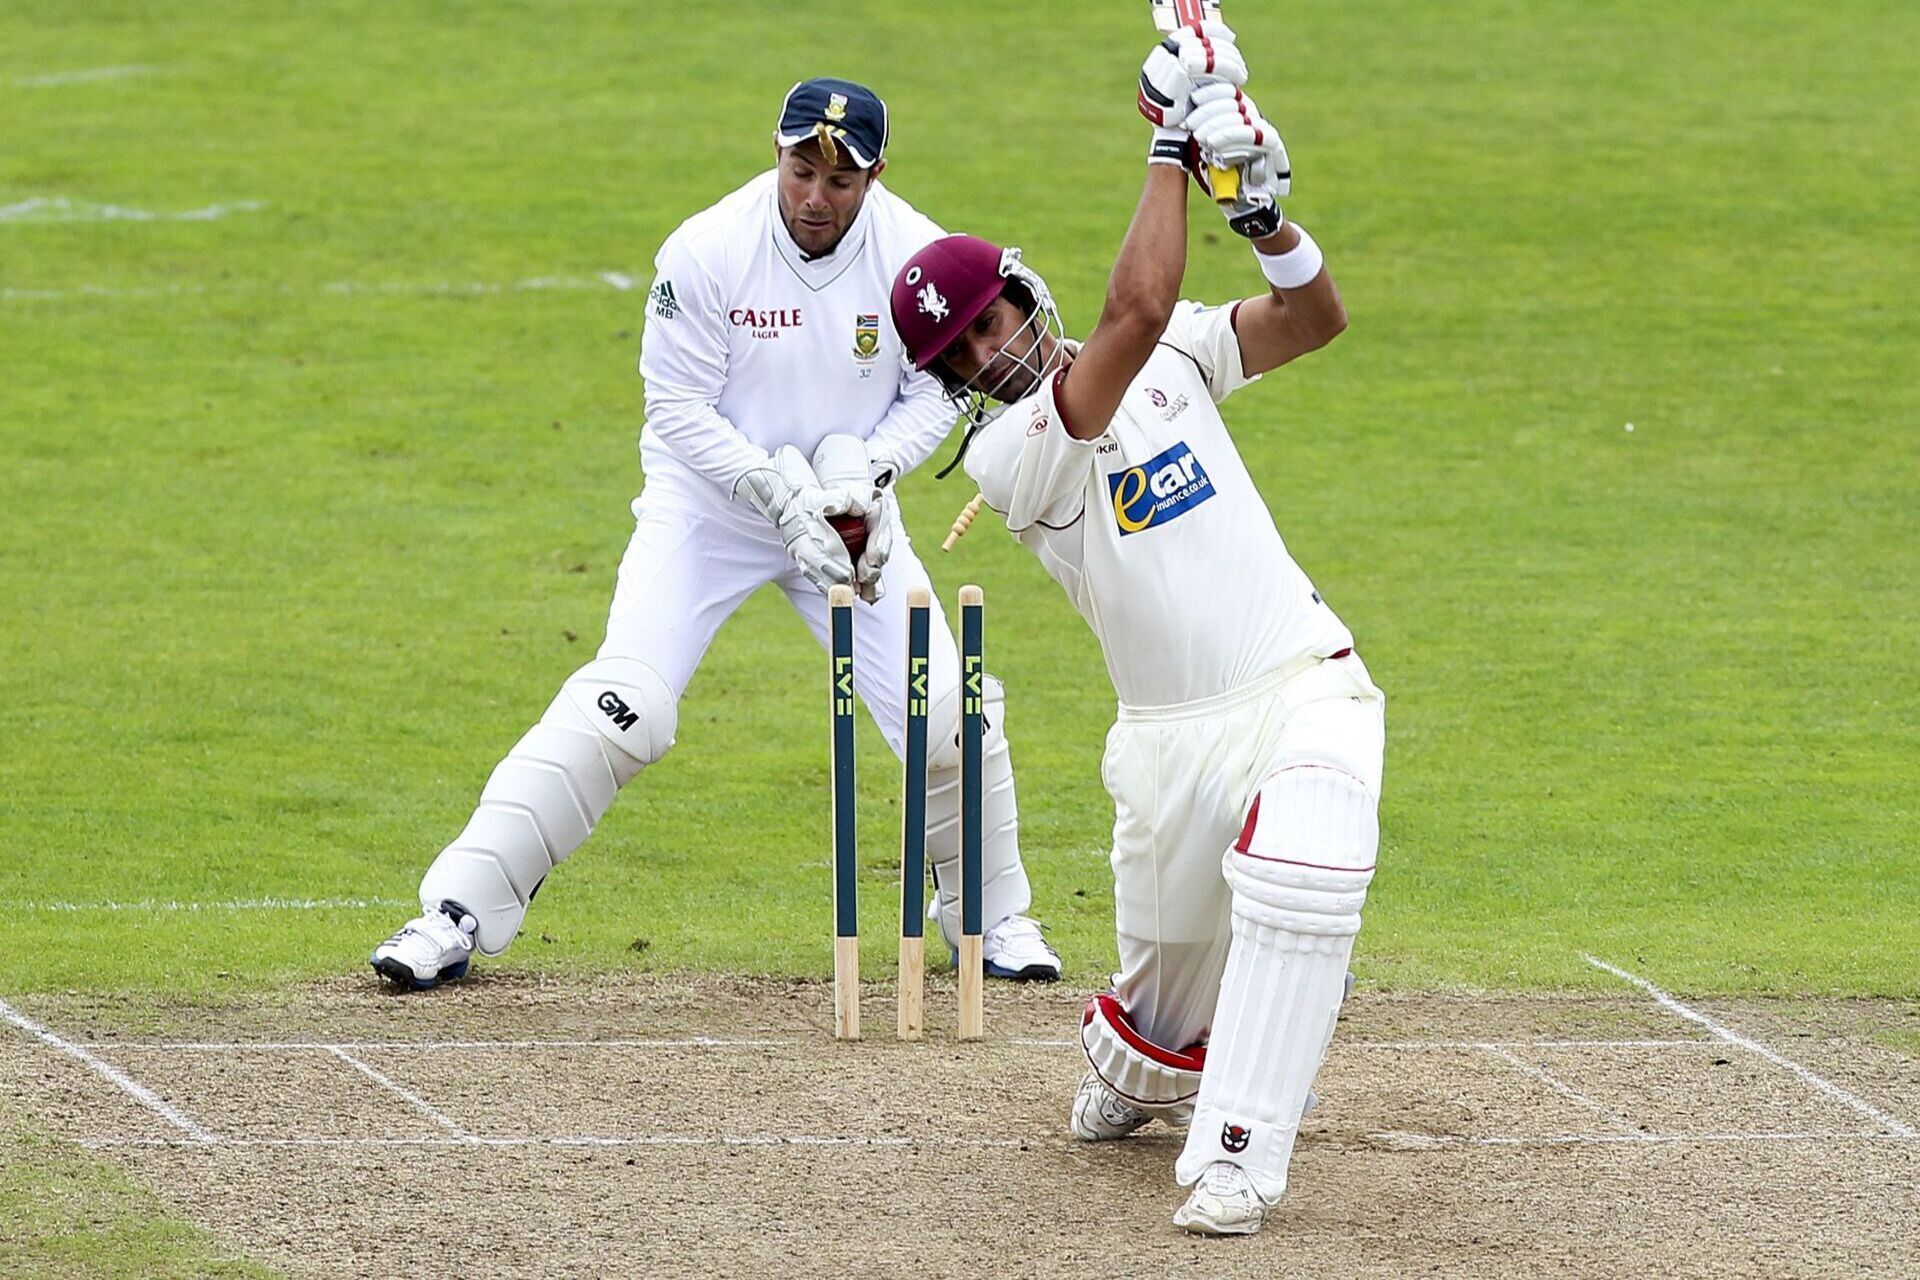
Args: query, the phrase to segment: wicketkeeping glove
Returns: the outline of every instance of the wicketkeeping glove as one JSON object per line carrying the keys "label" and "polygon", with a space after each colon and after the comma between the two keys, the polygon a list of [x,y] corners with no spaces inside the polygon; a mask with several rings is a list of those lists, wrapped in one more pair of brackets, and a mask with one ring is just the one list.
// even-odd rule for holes
{"label": "wicketkeeping glove", "polygon": [[1255,239],[1274,233],[1284,220],[1277,202],[1290,192],[1290,162],[1277,129],[1259,113],[1258,106],[1235,85],[1211,84],[1195,89],[1185,123],[1203,157],[1223,168],[1243,168],[1243,176],[1237,203],[1222,210],[1236,233]]}
{"label": "wicketkeeping glove", "polygon": [[1218,83],[1241,85],[1247,81],[1247,68],[1230,28],[1216,21],[1175,29],[1148,54],[1139,79],[1137,105],[1142,115],[1156,126],[1167,129],[1180,129],[1186,120],[1191,99],[1197,86]]}
{"label": "wicketkeeping glove", "polygon": [[836,433],[824,437],[814,453],[813,468],[829,498],[824,515],[851,515],[861,518],[866,526],[866,543],[854,569],[853,582],[862,599],[875,604],[884,595],[879,575],[891,552],[894,499],[890,488],[882,481],[891,479],[890,469],[883,476],[871,458],[866,440],[850,434]]}
{"label": "wicketkeeping glove", "polygon": [[853,581],[853,566],[845,545],[826,519],[831,500],[805,458],[792,445],[783,446],[770,458],[771,465],[745,473],[736,484],[734,493],[775,525],[788,553],[806,578],[824,593],[832,586]]}
{"label": "wicketkeeping glove", "polygon": [[897,506],[891,486],[881,486],[865,515],[867,538],[862,554],[855,566],[854,584],[858,594],[870,604],[879,602],[884,593],[880,572],[890,557]]}

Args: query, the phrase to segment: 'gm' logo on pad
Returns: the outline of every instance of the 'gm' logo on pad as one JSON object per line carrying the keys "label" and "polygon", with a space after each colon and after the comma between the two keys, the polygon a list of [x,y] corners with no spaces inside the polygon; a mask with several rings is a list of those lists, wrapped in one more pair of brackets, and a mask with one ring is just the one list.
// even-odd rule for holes
{"label": "'gm' logo on pad", "polygon": [[1162,524],[1216,495],[1212,482],[1192,451],[1182,441],[1142,464],[1107,476],[1116,523],[1123,536]]}

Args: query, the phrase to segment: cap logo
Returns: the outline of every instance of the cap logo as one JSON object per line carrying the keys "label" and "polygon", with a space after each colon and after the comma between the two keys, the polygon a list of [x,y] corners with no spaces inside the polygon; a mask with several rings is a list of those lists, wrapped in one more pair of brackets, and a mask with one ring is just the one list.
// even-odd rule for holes
{"label": "cap logo", "polygon": [[846,95],[839,93],[832,93],[824,113],[824,118],[829,121],[837,122],[845,119],[848,103]]}
{"label": "cap logo", "polygon": [[936,289],[932,282],[928,282],[917,294],[919,311],[932,317],[936,323],[946,319],[949,310],[947,301]]}

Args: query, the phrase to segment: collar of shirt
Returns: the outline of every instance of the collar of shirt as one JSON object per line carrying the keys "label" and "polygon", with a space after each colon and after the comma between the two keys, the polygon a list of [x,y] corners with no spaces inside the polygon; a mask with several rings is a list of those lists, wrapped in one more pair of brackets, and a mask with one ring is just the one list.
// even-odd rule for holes
{"label": "collar of shirt", "polygon": [[877,181],[870,186],[853,223],[831,253],[810,258],[794,241],[781,213],[777,180],[770,188],[768,195],[773,244],[781,257],[806,284],[817,289],[831,283],[859,258],[866,244],[874,217],[873,208],[881,190]]}

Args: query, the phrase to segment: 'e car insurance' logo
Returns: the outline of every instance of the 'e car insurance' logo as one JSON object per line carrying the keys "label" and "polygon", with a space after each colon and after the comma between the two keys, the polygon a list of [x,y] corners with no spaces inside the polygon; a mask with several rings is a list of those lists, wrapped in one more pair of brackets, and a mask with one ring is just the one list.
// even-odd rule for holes
{"label": "'e car insurance' logo", "polygon": [[1216,488],[1191,450],[1182,441],[1146,462],[1107,476],[1114,515],[1122,536],[1165,523],[1215,495]]}

